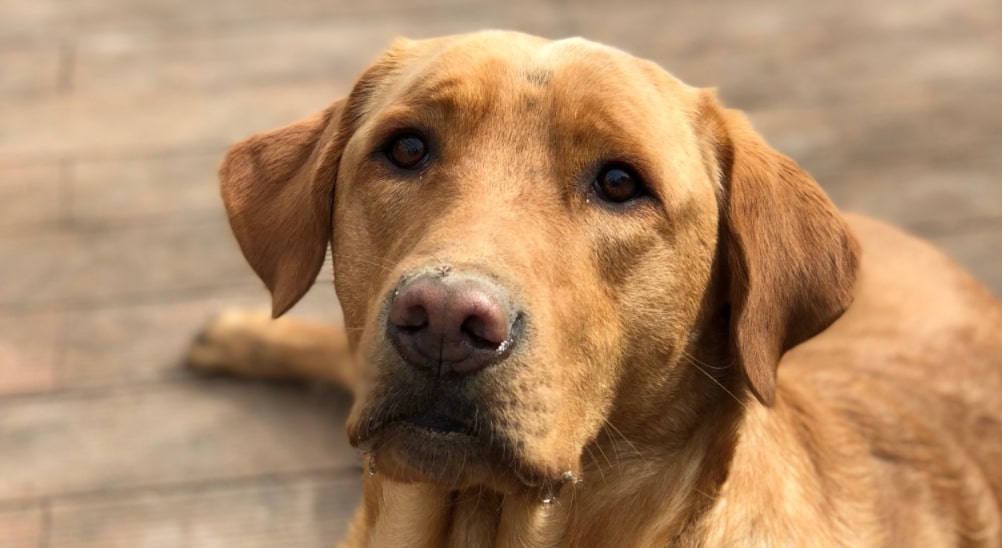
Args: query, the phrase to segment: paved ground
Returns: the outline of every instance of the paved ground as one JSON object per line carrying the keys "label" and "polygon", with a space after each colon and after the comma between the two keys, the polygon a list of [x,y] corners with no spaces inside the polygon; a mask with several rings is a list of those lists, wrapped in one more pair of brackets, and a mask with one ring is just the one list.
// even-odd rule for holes
{"label": "paved ground", "polygon": [[[882,216],[935,240],[1002,294],[1002,5],[996,0],[697,1],[623,0],[617,3],[514,0],[489,5],[457,0],[395,0],[378,7],[345,0],[5,0],[0,6],[0,548],[253,546],[311,547],[332,544],[357,497],[357,460],[342,438],[343,397],[299,387],[192,378],[177,367],[185,341],[216,310],[233,304],[265,306],[268,301],[231,241],[216,194],[213,168],[227,144],[247,134],[291,122],[346,92],[359,71],[396,34],[420,37],[487,27],[516,28],[555,37],[580,34],[653,58],[693,84],[718,86],[728,103],[747,110],[769,140],[807,166],[841,206]],[[294,313],[337,318],[337,302],[324,283]]]}

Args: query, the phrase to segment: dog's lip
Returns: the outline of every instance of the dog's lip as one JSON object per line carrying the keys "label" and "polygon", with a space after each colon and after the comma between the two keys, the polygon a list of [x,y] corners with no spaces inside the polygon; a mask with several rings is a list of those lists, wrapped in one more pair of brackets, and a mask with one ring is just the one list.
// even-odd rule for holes
{"label": "dog's lip", "polygon": [[393,422],[407,426],[436,433],[447,434],[457,434],[474,435],[473,429],[467,422],[443,413],[433,411],[429,411],[405,417],[400,418]]}
{"label": "dog's lip", "polygon": [[442,438],[446,436],[461,436],[471,438],[477,437],[477,431],[472,423],[454,416],[431,408],[384,418],[378,422],[370,423],[353,441],[353,445],[364,451],[370,451],[381,443],[381,439],[390,431],[401,429],[427,437]]}
{"label": "dog's lip", "polygon": [[[510,447],[506,450],[503,442],[504,436],[497,433],[489,434],[486,425],[477,425],[430,407],[425,410],[391,418],[369,428],[363,439],[356,439],[356,447],[377,461],[387,448],[395,459],[404,458],[414,470],[424,467],[425,481],[432,477],[434,482],[449,483],[452,473],[463,474],[453,466],[477,463],[494,471],[489,474],[492,487],[505,492],[526,489],[537,494],[540,500],[546,502],[555,498],[564,484],[579,482],[578,474],[566,468],[539,467],[514,457]],[[414,451],[422,456],[411,462],[406,455]],[[429,458],[437,463],[429,470]],[[441,476],[445,469],[454,470]]]}

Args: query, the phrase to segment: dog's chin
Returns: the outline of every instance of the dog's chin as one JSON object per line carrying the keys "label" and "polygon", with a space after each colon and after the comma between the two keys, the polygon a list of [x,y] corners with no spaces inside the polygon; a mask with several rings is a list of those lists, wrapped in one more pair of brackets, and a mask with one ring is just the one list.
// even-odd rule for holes
{"label": "dog's chin", "polygon": [[499,443],[497,435],[484,436],[459,422],[437,414],[423,414],[387,423],[358,445],[371,458],[370,471],[391,480],[406,483],[425,483],[438,485],[449,489],[486,488],[500,493],[535,492],[542,486],[560,480],[559,475],[544,473],[542,468],[523,461],[509,449]]}
{"label": "dog's chin", "polygon": [[487,483],[496,473],[491,456],[477,437],[468,432],[443,430],[407,421],[400,421],[388,425],[375,437],[369,454],[374,463],[375,472],[395,481],[429,483],[459,489]]}

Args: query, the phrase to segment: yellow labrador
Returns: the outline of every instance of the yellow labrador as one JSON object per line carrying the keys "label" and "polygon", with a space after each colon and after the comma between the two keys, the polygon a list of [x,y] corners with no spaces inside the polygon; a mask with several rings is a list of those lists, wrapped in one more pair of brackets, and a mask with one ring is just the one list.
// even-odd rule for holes
{"label": "yellow labrador", "polygon": [[293,305],[313,284],[329,244],[333,248],[335,286],[344,311],[345,330],[237,313],[222,316],[191,350],[192,366],[260,376],[288,376],[351,384],[356,394],[347,436],[365,454],[364,501],[343,544],[354,547],[619,546],[999,546],[1002,481],[1002,307],[981,285],[933,248],[878,222],[840,214],[809,175],[761,140],[742,114],[721,107],[711,91],[687,86],[654,64],[579,38],[553,42],[517,33],[485,32],[432,40],[395,42],[361,77],[350,94],[309,119],[246,140],[232,147],[220,170],[223,197],[234,232],[248,261],[270,290],[276,317]]}

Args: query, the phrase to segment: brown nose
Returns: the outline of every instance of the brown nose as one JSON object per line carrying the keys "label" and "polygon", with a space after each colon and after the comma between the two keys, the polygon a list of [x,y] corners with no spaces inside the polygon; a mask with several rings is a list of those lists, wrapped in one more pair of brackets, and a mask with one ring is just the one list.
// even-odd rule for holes
{"label": "brown nose", "polygon": [[432,371],[440,375],[449,373],[468,374],[476,372],[506,356],[514,342],[513,315],[506,303],[503,291],[489,280],[457,273],[445,274],[422,274],[408,280],[397,290],[389,310],[387,330],[391,341],[402,358],[411,365]]}

